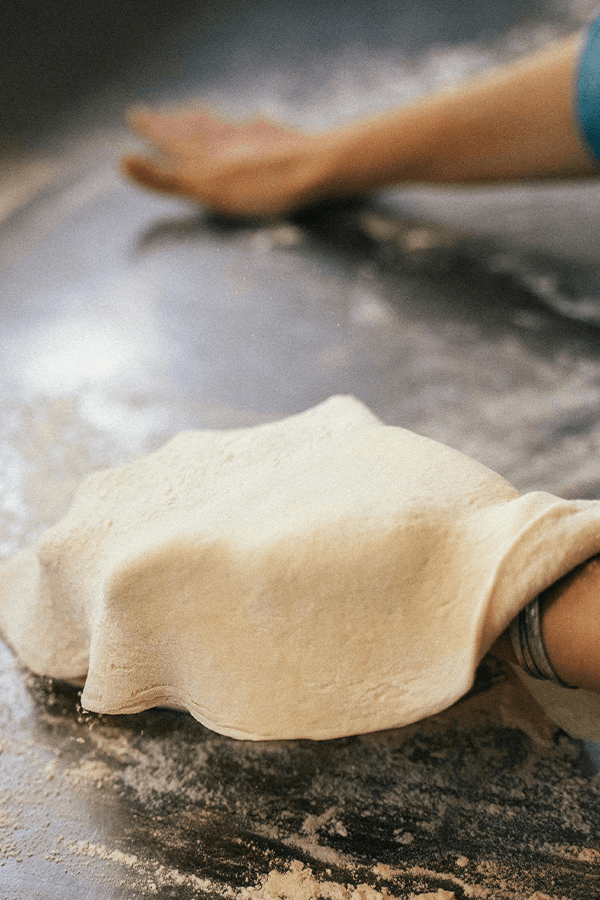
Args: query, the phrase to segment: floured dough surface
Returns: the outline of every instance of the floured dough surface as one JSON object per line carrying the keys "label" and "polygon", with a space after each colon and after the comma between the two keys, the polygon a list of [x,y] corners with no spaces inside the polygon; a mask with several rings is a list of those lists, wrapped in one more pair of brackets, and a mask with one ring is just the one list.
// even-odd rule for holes
{"label": "floured dough surface", "polygon": [[533,596],[600,549],[600,503],[564,501],[543,492],[521,496],[504,479],[454,450],[399,428],[385,426],[354,398],[336,397],[298,416],[250,429],[182,433],[157,452],[122,467],[96,473],[82,484],[67,515],[31,547],[0,564],[0,630],[24,663],[37,673],[68,680],[86,676],[82,705],[103,713],[136,712],[154,705],[182,706],[214,730],[242,739],[327,738],[403,725],[445,708],[469,689],[479,660],[517,611]]}

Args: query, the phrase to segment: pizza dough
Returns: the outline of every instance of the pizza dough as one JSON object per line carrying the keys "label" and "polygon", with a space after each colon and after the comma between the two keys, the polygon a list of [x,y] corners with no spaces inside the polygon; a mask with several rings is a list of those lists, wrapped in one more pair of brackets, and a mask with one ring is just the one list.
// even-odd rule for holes
{"label": "pizza dough", "polygon": [[542,492],[520,496],[503,478],[454,450],[399,428],[385,426],[354,398],[336,397],[298,416],[250,429],[182,433],[157,452],[116,469],[98,472],[83,482],[67,515],[33,545],[0,565],[0,630],[23,662],[35,672],[70,681],[86,676],[82,706],[103,713],[130,713],[157,705],[183,706],[208,727],[224,734],[246,739],[329,738],[404,725],[449,706],[468,690],[481,657],[524,604],[576,565],[600,550],[600,502],[567,502]]}

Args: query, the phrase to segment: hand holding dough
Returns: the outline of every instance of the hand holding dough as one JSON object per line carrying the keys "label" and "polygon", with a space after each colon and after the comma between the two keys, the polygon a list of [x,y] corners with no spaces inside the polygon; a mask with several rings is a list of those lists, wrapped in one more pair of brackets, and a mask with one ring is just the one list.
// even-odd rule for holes
{"label": "hand holding dough", "polygon": [[182,433],[155,453],[124,466],[94,474],[82,484],[67,515],[28,549],[0,564],[0,629],[21,660],[35,672],[67,680],[87,675],[81,704],[102,713],[128,713],[159,705],[183,706],[208,727],[238,738],[328,738],[403,725],[448,707],[471,687],[477,663],[523,605],[571,569],[600,550],[600,503],[564,501],[543,492],[522,496],[501,477],[458,452],[404,430],[385,426],[355,399],[338,397],[302,414],[254,429]]}

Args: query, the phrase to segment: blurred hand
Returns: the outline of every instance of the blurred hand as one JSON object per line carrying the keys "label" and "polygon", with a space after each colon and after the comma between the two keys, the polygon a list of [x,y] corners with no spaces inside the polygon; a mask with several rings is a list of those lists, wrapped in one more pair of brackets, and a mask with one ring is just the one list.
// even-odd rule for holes
{"label": "blurred hand", "polygon": [[258,118],[239,123],[223,119],[204,109],[184,109],[165,112],[141,109],[131,112],[128,120],[132,128],[151,145],[152,155],[129,155],[122,160],[122,168],[126,175],[147,188],[195,200],[218,213],[239,217],[269,216],[284,213],[317,199],[317,175],[319,155],[316,151],[317,138]]}

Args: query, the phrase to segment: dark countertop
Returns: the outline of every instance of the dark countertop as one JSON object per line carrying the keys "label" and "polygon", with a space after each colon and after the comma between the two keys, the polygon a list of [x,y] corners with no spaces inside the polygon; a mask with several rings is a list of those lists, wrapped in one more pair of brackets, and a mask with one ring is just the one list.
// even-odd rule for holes
{"label": "dark countertop", "polygon": [[[78,89],[56,82],[44,107],[43,71],[47,82],[60,67],[64,48],[49,58],[53,32],[50,22],[31,45],[22,40],[21,82],[13,78],[2,114],[14,123],[11,155],[0,162],[0,550],[4,557],[60,517],[81,477],[99,466],[113,465],[157,447],[179,429],[252,425],[300,411],[336,393],[353,393],[389,422],[449,443],[502,473],[519,488],[594,499],[600,495],[600,187],[578,185],[387,191],[364,202],[332,205],[281,222],[228,224],[186,204],[149,196],[118,179],[114,160],[128,140],[119,123],[123,106],[141,97],[203,95],[232,112],[268,107],[274,114],[314,126],[386,105],[560,35],[584,20],[585,4],[566,13],[532,3],[312,3],[303,14],[283,0],[259,3],[252,10],[233,0],[193,8],[181,3],[144,25],[138,43],[115,31],[143,5],[128,3],[97,25],[114,51],[93,78],[84,59],[92,25],[80,19]],[[378,735],[311,744],[237,742],[211,733],[187,716],[162,712],[113,719],[86,714],[78,707],[76,692],[26,675],[0,643],[0,900],[210,896],[252,900],[268,872],[285,870],[296,859],[324,883],[320,893],[347,900],[340,885],[365,885],[402,899],[428,892],[438,899],[528,900],[537,890],[552,898],[586,900],[600,894],[599,748],[573,741],[550,724],[502,669],[485,664],[474,694],[446,713],[413,727]],[[282,897],[317,896],[305,870],[291,871]],[[353,900],[381,900],[364,888]]]}

